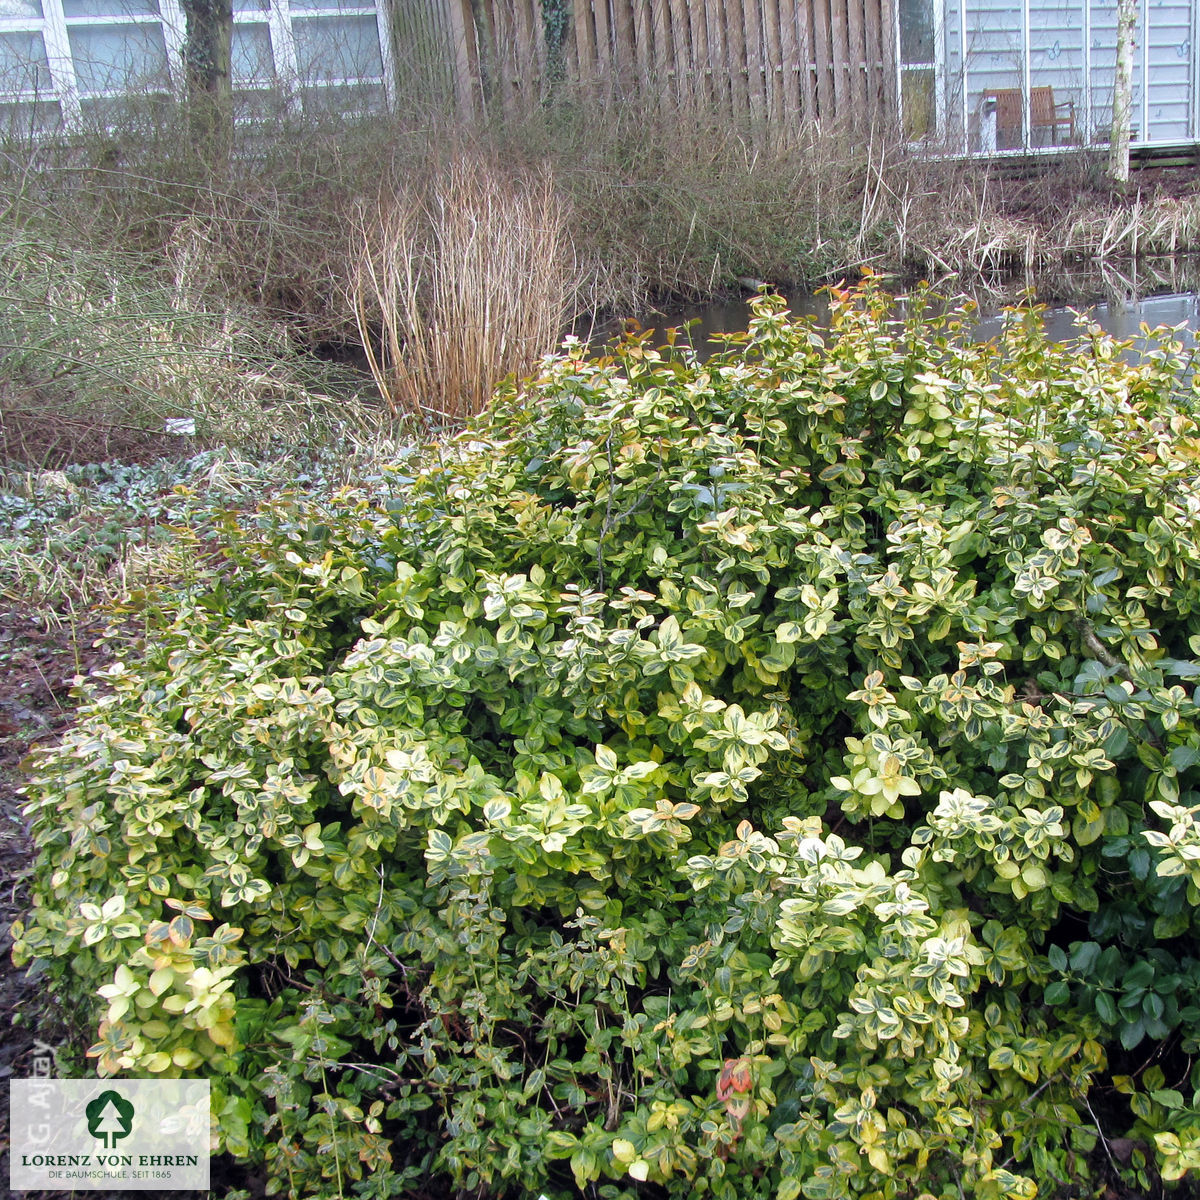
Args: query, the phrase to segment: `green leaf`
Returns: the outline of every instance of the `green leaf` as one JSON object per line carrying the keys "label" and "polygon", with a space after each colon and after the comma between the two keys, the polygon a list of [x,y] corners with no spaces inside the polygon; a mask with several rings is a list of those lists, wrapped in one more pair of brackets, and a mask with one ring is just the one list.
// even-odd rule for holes
{"label": "green leaf", "polygon": [[991,1052],[988,1059],[988,1066],[993,1069],[1009,1068],[1013,1066],[1015,1053],[1011,1046],[999,1046]]}
{"label": "green leaf", "polygon": [[1200,747],[1189,745],[1182,745],[1174,747],[1170,752],[1167,761],[1178,771],[1185,771],[1200,762]]}
{"label": "green leaf", "polygon": [[1100,955],[1100,947],[1097,942],[1085,942],[1072,944],[1070,951],[1070,968],[1075,972],[1085,976],[1092,971]]}
{"label": "green leaf", "polygon": [[1141,1043],[1145,1036],[1145,1031],[1142,1021],[1138,1020],[1123,1023],[1120,1029],[1120,1043],[1127,1050],[1131,1050]]}
{"label": "green leaf", "polygon": [[1127,991],[1135,988],[1144,989],[1152,985],[1155,974],[1154,966],[1149,960],[1143,959],[1136,962],[1124,972],[1122,979],[1123,986]]}
{"label": "green leaf", "polygon": [[1181,1093],[1174,1089],[1158,1089],[1150,1093],[1151,1098],[1154,1102],[1163,1106],[1168,1109],[1173,1110],[1183,1109],[1187,1103]]}
{"label": "green leaf", "polygon": [[1068,982],[1063,980],[1056,980],[1047,986],[1044,993],[1044,1002],[1049,1005],[1059,1005],[1067,1002],[1070,997],[1070,986]]}

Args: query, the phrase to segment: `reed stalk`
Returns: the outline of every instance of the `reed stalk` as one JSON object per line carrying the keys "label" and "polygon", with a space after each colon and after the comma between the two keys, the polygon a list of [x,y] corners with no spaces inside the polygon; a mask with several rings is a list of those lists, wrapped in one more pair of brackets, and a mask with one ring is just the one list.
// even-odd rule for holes
{"label": "reed stalk", "polygon": [[541,356],[553,349],[577,310],[582,284],[568,230],[568,214],[548,168],[513,180],[493,161],[463,152],[437,168],[420,186],[385,199],[357,231],[357,266],[352,285],[352,303],[364,347],[380,394],[394,415],[413,414],[433,425],[456,424],[481,409],[502,377],[529,373]]}

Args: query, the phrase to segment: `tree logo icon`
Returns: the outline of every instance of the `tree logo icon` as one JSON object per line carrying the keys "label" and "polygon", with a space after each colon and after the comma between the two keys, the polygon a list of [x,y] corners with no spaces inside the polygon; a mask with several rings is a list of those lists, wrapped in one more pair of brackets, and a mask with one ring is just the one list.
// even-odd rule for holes
{"label": "tree logo icon", "polygon": [[89,1133],[94,1137],[102,1139],[106,1150],[114,1149],[117,1140],[128,1136],[132,1129],[134,1114],[134,1105],[117,1091],[109,1089],[103,1092],[88,1104],[85,1110]]}

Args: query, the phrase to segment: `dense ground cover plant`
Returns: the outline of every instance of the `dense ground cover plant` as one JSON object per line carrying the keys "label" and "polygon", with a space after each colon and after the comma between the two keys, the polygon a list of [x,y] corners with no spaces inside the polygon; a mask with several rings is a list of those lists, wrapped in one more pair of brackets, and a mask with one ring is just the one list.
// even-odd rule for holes
{"label": "dense ground cover plant", "polygon": [[0,266],[6,283],[0,295],[0,462],[39,467],[122,456],[176,454],[187,439],[164,434],[170,421],[183,421],[203,446],[222,444],[262,450],[274,440],[292,444],[335,439],[350,426],[377,430],[380,420],[359,397],[367,389],[350,373],[297,352],[284,325],[224,296],[215,297],[184,249],[169,276],[148,255],[75,244],[59,234],[8,226],[0,237]]}
{"label": "dense ground cover plant", "polygon": [[1075,1195],[1116,1171],[1175,1179],[1200,1163],[1198,951],[1200,586],[1197,392],[1169,335],[1133,363],[1094,328],[1070,349],[1047,344],[1035,314],[1012,312],[995,344],[964,338],[964,318],[915,297],[900,321],[870,281],[861,293],[836,295],[831,330],[821,335],[763,298],[749,330],[708,361],[631,336],[603,358],[570,344],[528,384],[507,386],[460,440],[430,455],[402,498],[383,508],[276,500],[211,551],[212,578],[166,605],[143,659],[116,662],[86,687],[77,729],[35,761],[28,808],[40,847],[32,912],[16,929],[16,952],[99,1029],[88,1052],[101,1073],[209,1075],[221,1149],[268,1165],[273,1191],[295,1197],[343,1195],[843,1197]]}
{"label": "dense ground cover plant", "polygon": [[265,498],[303,488],[309,497],[322,498],[349,490],[382,501],[398,487],[397,467],[416,447],[377,435],[367,441],[354,423],[343,423],[339,447],[272,444],[266,456],[240,453],[224,447],[141,464],[110,462],[65,465],[62,470],[0,470],[0,601],[20,608],[47,627],[108,617],[118,610],[139,611],[152,595],[200,586],[212,577],[196,545],[221,539],[222,531]]}

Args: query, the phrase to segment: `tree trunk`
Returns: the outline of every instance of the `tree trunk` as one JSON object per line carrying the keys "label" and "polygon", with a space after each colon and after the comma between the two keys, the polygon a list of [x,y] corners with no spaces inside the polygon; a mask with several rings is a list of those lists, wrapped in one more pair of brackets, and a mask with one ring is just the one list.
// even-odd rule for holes
{"label": "tree trunk", "polygon": [[1114,185],[1123,191],[1129,180],[1129,152],[1132,117],[1132,74],[1134,39],[1138,14],[1138,0],[1118,0],[1117,15],[1117,41],[1108,175]]}
{"label": "tree trunk", "polygon": [[187,21],[184,60],[191,132],[198,148],[215,162],[225,160],[231,148],[233,120],[231,54],[233,23],[233,0],[180,0]]}

